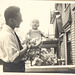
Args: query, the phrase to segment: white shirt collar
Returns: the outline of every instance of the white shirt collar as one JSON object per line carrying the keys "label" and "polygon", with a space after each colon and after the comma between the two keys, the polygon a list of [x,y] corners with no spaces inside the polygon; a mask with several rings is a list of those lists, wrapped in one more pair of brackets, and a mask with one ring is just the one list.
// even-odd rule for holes
{"label": "white shirt collar", "polygon": [[5,30],[14,34],[15,33],[13,29],[9,26],[8,25],[4,25],[3,28],[3,30]]}

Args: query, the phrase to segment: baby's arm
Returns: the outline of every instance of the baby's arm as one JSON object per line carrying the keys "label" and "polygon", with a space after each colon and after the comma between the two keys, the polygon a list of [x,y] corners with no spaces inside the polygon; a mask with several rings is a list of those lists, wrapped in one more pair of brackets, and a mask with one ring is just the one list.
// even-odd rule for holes
{"label": "baby's arm", "polygon": [[41,36],[45,38],[47,38],[49,37],[45,35],[47,34],[45,34],[42,32],[41,31]]}

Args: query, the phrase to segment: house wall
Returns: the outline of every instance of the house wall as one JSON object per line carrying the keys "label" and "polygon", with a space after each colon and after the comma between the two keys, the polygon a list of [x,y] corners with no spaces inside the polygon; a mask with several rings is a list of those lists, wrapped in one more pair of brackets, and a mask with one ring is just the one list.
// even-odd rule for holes
{"label": "house wall", "polygon": [[[62,14],[62,19],[64,30],[65,31],[63,41],[64,41],[64,45],[61,47],[64,47],[65,51],[65,64],[69,63],[67,61],[68,56],[67,58],[67,54],[68,52],[67,45],[67,34],[66,36],[67,32],[69,32],[70,30],[71,33],[70,37],[71,35],[71,48],[70,55],[71,53],[70,58],[72,61],[71,65],[72,64],[75,65],[75,10],[73,11],[72,9],[74,8],[75,4],[72,4],[68,5],[68,7],[64,9],[65,4],[62,5],[62,11],[63,9]],[[69,18],[70,8],[71,10],[71,18],[72,22],[70,24],[69,20],[70,21],[68,18]]]}
{"label": "house wall", "polygon": [[[65,63],[67,65],[68,62],[67,62],[67,58],[68,58],[67,52],[68,53],[68,49],[67,49],[67,34],[70,31],[70,28],[71,28],[70,26],[72,25],[70,24],[69,20],[70,21],[70,19],[69,18],[71,17],[69,15],[70,14],[70,4],[67,4],[65,8],[65,4],[62,4],[61,7],[59,7],[60,4],[57,6],[58,11],[60,11],[61,17],[62,18],[63,29],[64,29],[64,35],[62,36],[63,38],[61,44],[60,44],[61,47],[60,49],[61,49],[61,58],[64,58],[65,59]],[[71,59],[72,59],[72,53],[71,53]],[[60,34],[60,36],[63,34]],[[59,39],[61,39],[61,37]],[[60,8],[61,8],[61,11]],[[72,60],[72,61],[74,61]],[[62,7],[62,8],[61,7]],[[74,28],[74,27],[73,28]]]}
{"label": "house wall", "polygon": [[[59,39],[61,43],[59,43],[59,49],[61,50],[59,52],[60,54],[59,54],[60,58],[64,58],[65,59],[65,64],[67,65],[67,64],[69,64],[68,60],[69,60],[69,56],[72,62],[70,63],[70,66],[72,64],[75,65],[75,4],[66,4],[64,3],[64,4],[60,4],[60,3],[55,4],[55,9],[58,10],[60,13],[61,14],[61,18],[62,18],[62,26],[64,30],[64,33],[62,33],[59,35]],[[54,27],[55,27],[54,30],[55,30],[56,27],[56,22],[54,21]],[[71,48],[69,49],[68,45],[70,43]],[[70,35],[68,34],[70,32],[71,34]],[[67,39],[71,38],[70,40]],[[62,38],[62,41],[61,41],[61,38]],[[56,17],[55,20],[56,20]],[[68,54],[68,53],[70,53]],[[62,35],[63,34],[63,35]],[[70,55],[69,55],[70,54]]]}
{"label": "house wall", "polygon": [[72,55],[71,59],[72,57],[72,64],[74,64],[75,66],[75,9],[73,12],[72,8],[73,9],[75,4],[72,4],[71,7],[71,14],[72,18],[71,31],[71,37],[72,43],[71,41],[72,50],[71,55]]}

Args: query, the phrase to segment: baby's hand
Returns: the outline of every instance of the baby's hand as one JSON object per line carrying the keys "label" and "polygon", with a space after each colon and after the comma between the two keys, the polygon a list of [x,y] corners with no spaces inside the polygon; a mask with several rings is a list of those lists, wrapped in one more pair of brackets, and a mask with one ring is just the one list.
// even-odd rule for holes
{"label": "baby's hand", "polygon": [[25,44],[30,43],[30,38],[26,37],[24,41]]}
{"label": "baby's hand", "polygon": [[36,40],[35,39],[31,39],[30,42],[30,43],[32,46],[36,45]]}

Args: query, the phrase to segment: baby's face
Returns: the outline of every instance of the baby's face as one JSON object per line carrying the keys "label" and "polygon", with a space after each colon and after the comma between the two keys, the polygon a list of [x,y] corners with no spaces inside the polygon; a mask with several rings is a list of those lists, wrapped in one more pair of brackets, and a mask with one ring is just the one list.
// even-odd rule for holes
{"label": "baby's face", "polygon": [[39,26],[39,21],[38,20],[34,20],[34,22],[33,20],[31,24],[32,28],[33,29],[37,30]]}

